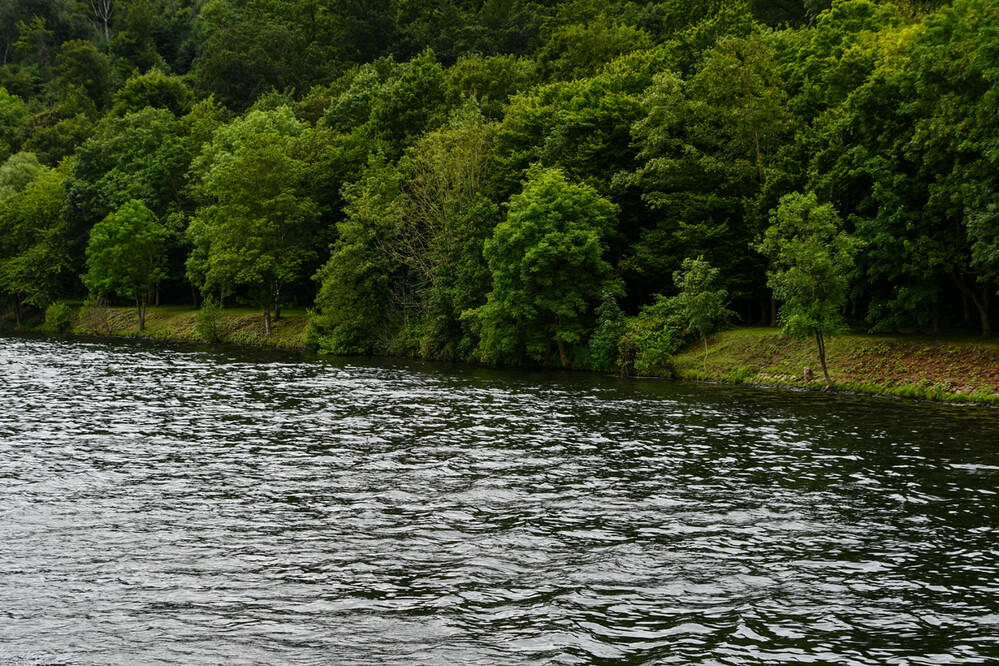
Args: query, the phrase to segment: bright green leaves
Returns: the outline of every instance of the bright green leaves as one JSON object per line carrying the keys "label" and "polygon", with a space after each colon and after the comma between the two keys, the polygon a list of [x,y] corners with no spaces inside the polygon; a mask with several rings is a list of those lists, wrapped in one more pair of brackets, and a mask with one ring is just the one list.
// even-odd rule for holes
{"label": "bright green leaves", "polygon": [[700,257],[696,259],[688,258],[683,261],[682,269],[674,273],[674,282],[679,292],[672,300],[677,313],[685,322],[688,328],[696,331],[703,341],[705,352],[705,370],[708,350],[707,336],[716,331],[723,321],[735,314],[725,307],[728,297],[728,292],[717,287],[720,277],[718,271]]}
{"label": "bright green leaves", "polygon": [[571,363],[566,345],[580,342],[587,332],[584,316],[589,310],[591,301],[607,284],[611,268],[603,258],[606,237],[614,227],[618,207],[601,197],[592,187],[570,183],[560,170],[536,168],[529,172],[522,192],[512,198],[506,218],[498,224],[484,251],[492,277],[492,289],[485,305],[468,315],[475,317],[480,328],[479,356],[490,362],[517,362],[526,357],[549,365],[555,343],[562,365],[568,367]]}
{"label": "bright green leaves", "polygon": [[827,384],[831,386],[825,359],[825,339],[844,332],[847,327],[844,315],[849,289],[849,280],[857,250],[857,241],[842,230],[839,217],[830,204],[819,204],[814,193],[803,195],[798,193],[783,197],[762,240],[757,249],[772,260],[767,282],[781,306],[779,317],[783,332],[795,338],[814,337],[818,345],[820,360]]}
{"label": "bright green leaves", "polygon": [[210,150],[204,151],[200,165],[206,169],[200,190],[210,203],[198,210],[188,230],[188,239],[194,246],[187,265],[188,278],[204,290],[219,289],[226,293],[236,292],[263,309],[267,334],[271,334],[271,307],[279,307],[282,290],[289,284],[301,278],[316,257],[314,224],[318,209],[306,190],[307,164],[295,156],[295,137],[271,131],[240,133],[250,124],[280,124],[286,110],[271,112],[270,123],[263,112],[254,112],[242,123],[220,128]]}
{"label": "bright green leaves", "polygon": [[[41,168],[21,187],[9,189],[7,195],[0,195],[0,292],[11,301],[19,322],[24,304],[44,309],[58,295],[69,264],[66,242],[65,226],[60,216],[66,201],[63,185],[65,174],[60,171]],[[3,179],[3,170],[18,156],[14,156],[0,170],[0,183]]]}
{"label": "bright green leaves", "polygon": [[165,246],[169,233],[153,212],[139,201],[134,199],[127,202],[92,228],[86,252],[88,271],[83,277],[84,283],[91,292],[102,297],[114,295],[132,298],[137,302],[139,331],[144,331],[146,294],[166,277],[163,265]]}

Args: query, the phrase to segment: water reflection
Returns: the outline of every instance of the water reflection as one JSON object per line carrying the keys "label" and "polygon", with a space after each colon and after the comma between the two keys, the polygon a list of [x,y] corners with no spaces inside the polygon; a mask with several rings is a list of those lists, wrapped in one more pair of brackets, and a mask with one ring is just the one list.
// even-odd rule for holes
{"label": "water reflection", "polygon": [[999,412],[984,409],[555,373],[524,373],[396,361],[326,361],[274,352],[113,342],[0,337],[0,610],[0,661],[90,663],[675,663],[708,664],[806,663],[865,664],[989,663],[999,657],[999,552],[996,541]]}

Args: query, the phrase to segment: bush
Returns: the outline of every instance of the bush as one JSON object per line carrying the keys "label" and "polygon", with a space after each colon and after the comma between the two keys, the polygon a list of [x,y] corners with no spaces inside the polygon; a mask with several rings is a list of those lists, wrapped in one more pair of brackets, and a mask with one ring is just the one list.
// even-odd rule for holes
{"label": "bush", "polygon": [[196,322],[195,327],[198,334],[203,340],[214,343],[222,341],[223,332],[222,321],[222,307],[217,299],[209,295],[204,298],[202,305],[196,315]]}
{"label": "bush", "polygon": [[45,311],[45,324],[48,329],[63,332],[69,329],[72,323],[72,310],[68,304],[57,302],[52,302]]}
{"label": "bush", "polygon": [[622,374],[633,374],[657,376],[675,376],[674,357],[684,344],[683,324],[676,311],[674,299],[666,298],[660,295],[654,304],[645,307],[638,316],[628,319],[627,326],[619,339],[618,348]]}
{"label": "bush", "polygon": [[620,339],[619,345],[622,373],[656,376],[675,376],[674,356],[684,344],[682,332],[679,326],[663,318],[641,315],[630,320],[628,327]]}
{"label": "bush", "polygon": [[597,325],[589,343],[590,361],[592,368],[599,371],[610,371],[617,370],[620,366],[619,350],[618,346],[621,338],[627,328],[627,320],[614,297],[605,293],[603,303],[596,309]]}

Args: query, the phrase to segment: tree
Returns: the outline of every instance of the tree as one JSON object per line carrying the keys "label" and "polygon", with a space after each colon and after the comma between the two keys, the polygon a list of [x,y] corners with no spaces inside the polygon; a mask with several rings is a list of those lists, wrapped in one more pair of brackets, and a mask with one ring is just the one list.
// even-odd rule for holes
{"label": "tree", "polygon": [[193,104],[193,94],[182,78],[166,75],[158,69],[153,69],[147,73],[132,77],[113,97],[112,113],[123,116],[130,113],[139,112],[148,107],[167,109],[179,117],[189,112]]}
{"label": "tree", "polygon": [[389,337],[389,311],[399,297],[397,274],[400,267],[386,249],[393,241],[393,235],[399,224],[399,184],[397,171],[384,163],[383,156],[374,155],[358,182],[345,184],[343,190],[346,218],[337,224],[337,238],[330,258],[314,277],[321,285],[316,301],[318,312],[313,315],[310,325],[318,335],[316,346],[322,351],[335,354],[360,354],[382,351]]}
{"label": "tree", "polygon": [[723,289],[715,289],[719,275],[719,270],[710,266],[701,256],[696,259],[690,258],[683,259],[682,270],[674,272],[673,280],[680,293],[673,298],[678,314],[685,320],[687,327],[696,330],[704,344],[704,366],[705,372],[708,352],[708,336],[717,330],[719,324],[734,314],[724,306],[729,293]]}
{"label": "tree", "polygon": [[813,336],[816,341],[820,362],[827,386],[831,389],[832,383],[827,369],[825,340],[847,329],[844,313],[849,289],[849,279],[857,249],[857,242],[841,228],[839,216],[830,204],[819,204],[815,193],[793,193],[782,198],[757,249],[772,260],[768,275],[768,285],[782,305],[778,316],[784,333],[797,339]]}
{"label": "tree", "polygon": [[168,231],[151,210],[138,200],[132,199],[92,228],[86,252],[88,272],[83,276],[84,284],[96,295],[104,297],[111,295],[133,298],[137,307],[139,332],[144,332],[148,292],[166,277],[162,264]]}
{"label": "tree", "polygon": [[291,138],[274,133],[265,133],[246,137],[238,153],[215,165],[203,184],[203,191],[213,202],[198,210],[187,234],[196,247],[188,264],[188,276],[201,282],[202,290],[217,288],[230,292],[240,289],[249,301],[263,309],[266,334],[271,336],[271,310],[279,307],[283,287],[301,277],[305,267],[315,256],[312,223],[316,216],[316,204],[305,193],[306,164],[291,155]]}
{"label": "tree", "polygon": [[28,152],[20,152],[11,156],[0,165],[0,202],[22,191],[33,182],[46,173],[47,169],[38,160],[34,153]]}
{"label": "tree", "polygon": [[610,276],[611,267],[603,258],[606,248],[605,238],[614,229],[618,207],[602,197],[591,186],[570,183],[560,169],[536,167],[530,170],[522,192],[511,199],[506,219],[498,224],[484,249],[492,280],[492,288],[484,305],[465,314],[476,319],[481,337],[479,352],[483,359],[492,362],[516,362],[528,358],[549,365],[554,342],[563,368],[571,366],[567,346],[581,341],[588,332],[584,316],[590,308],[590,301],[613,286]]}
{"label": "tree", "polygon": [[65,233],[65,225],[60,215],[66,201],[63,186],[66,174],[61,170],[44,170],[26,186],[0,201],[0,291],[11,299],[18,325],[25,305],[43,308],[50,304],[58,292],[62,278],[69,264]]}

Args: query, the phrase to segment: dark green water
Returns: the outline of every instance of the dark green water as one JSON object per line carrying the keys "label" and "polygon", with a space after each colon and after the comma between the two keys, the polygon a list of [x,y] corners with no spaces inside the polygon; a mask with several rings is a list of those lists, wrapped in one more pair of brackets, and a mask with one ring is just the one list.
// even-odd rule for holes
{"label": "dark green water", "polygon": [[0,663],[27,664],[523,664],[527,663],[794,664],[999,664],[999,411],[743,388],[398,362],[326,361],[258,351],[0,336]]}

